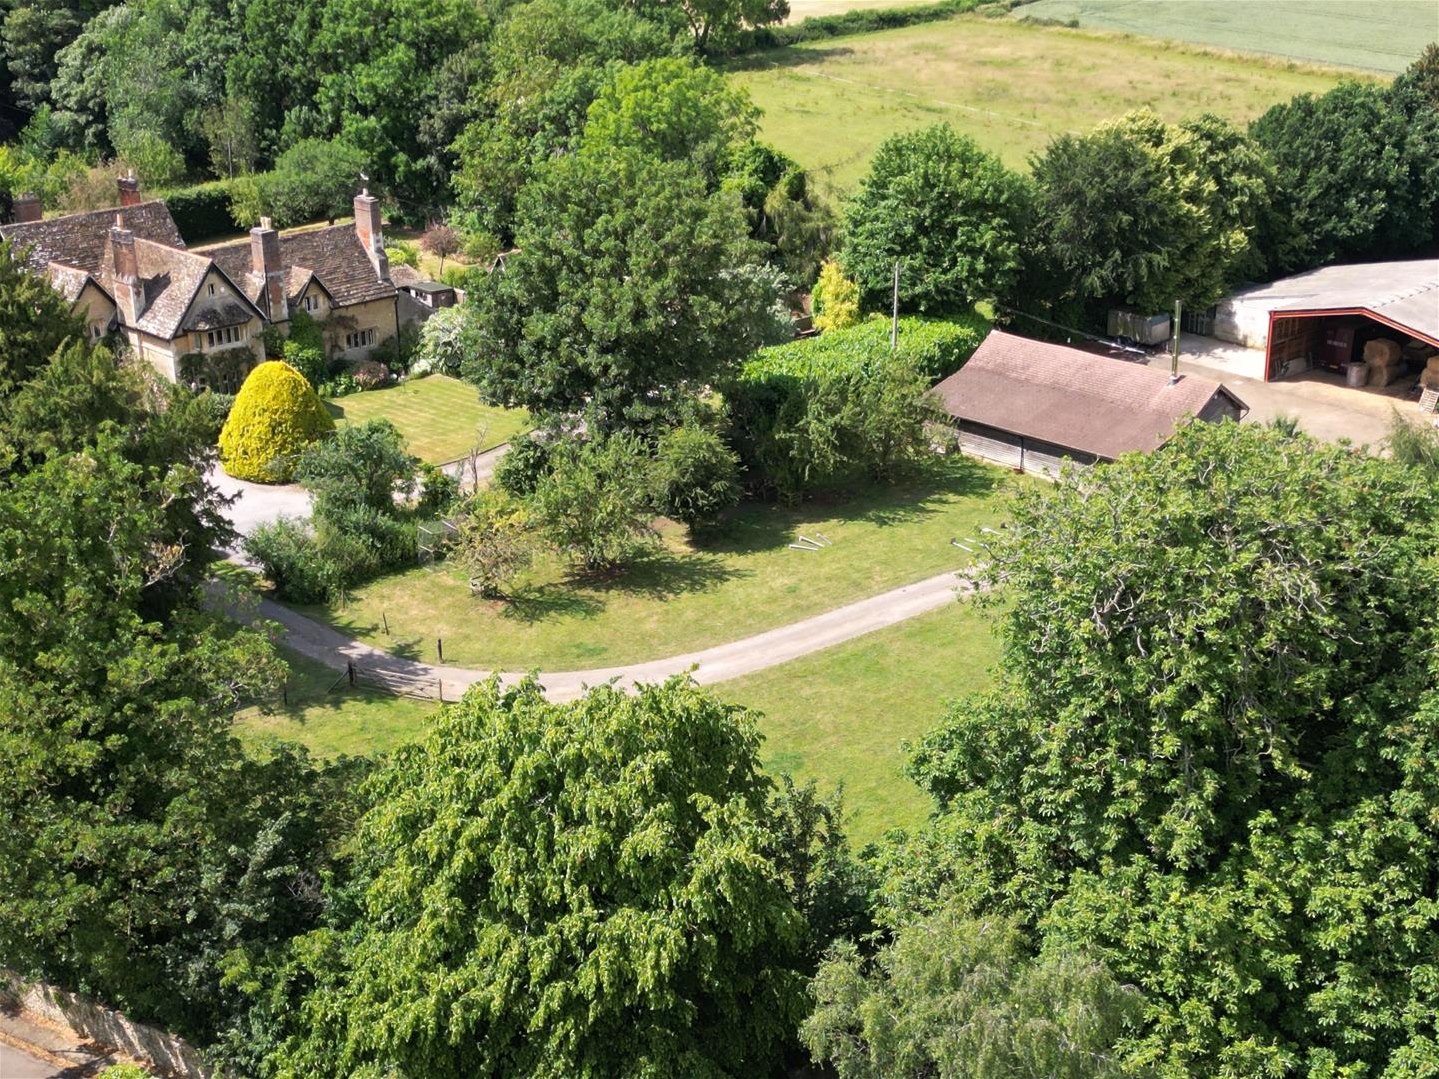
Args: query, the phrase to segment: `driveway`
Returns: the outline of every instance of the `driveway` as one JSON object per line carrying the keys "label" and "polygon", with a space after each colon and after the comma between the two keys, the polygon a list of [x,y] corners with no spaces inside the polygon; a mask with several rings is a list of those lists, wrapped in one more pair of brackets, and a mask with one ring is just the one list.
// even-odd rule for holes
{"label": "driveway", "polygon": [[[1296,418],[1302,431],[1331,443],[1343,439],[1377,448],[1387,436],[1395,410],[1408,419],[1418,419],[1417,395],[1409,397],[1413,378],[1402,379],[1386,387],[1347,388],[1341,375],[1326,371],[1314,371],[1272,382],[1264,382],[1264,352],[1194,335],[1181,337],[1180,371],[1220,380],[1251,408],[1245,421],[1264,423],[1281,416]],[[1150,360],[1149,366],[1169,370],[1170,356],[1159,353]]]}
{"label": "driveway", "polygon": [[58,1067],[0,1041],[0,1079],[59,1079],[67,1075],[67,1069]]}
{"label": "driveway", "polygon": [[[587,688],[612,682],[627,690],[638,683],[656,683],[676,674],[689,673],[700,684],[712,684],[771,667],[934,610],[975,589],[971,581],[959,572],[948,572],[743,639],[702,650],[626,666],[537,674],[549,700],[564,701],[581,697]],[[403,680],[412,690],[455,700],[471,685],[491,677],[492,671],[424,663],[392,654],[350,638],[332,628],[265,598],[251,616],[273,621],[281,625],[286,646],[339,672],[353,662],[358,669]],[[503,681],[512,684],[524,676],[519,672],[499,672]]]}
{"label": "driveway", "polygon": [[207,479],[225,496],[235,498],[225,513],[240,536],[247,536],[260,526],[270,523],[283,516],[308,518],[311,511],[311,495],[300,485],[264,485],[233,479],[217,465],[207,474]]}

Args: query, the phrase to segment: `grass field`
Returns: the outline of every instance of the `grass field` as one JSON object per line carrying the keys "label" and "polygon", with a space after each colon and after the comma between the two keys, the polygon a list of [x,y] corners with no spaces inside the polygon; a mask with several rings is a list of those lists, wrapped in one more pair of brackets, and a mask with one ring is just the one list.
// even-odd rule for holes
{"label": "grass field", "polygon": [[838,14],[858,9],[877,10],[911,6],[932,2],[932,0],[789,0],[790,14],[783,22],[790,24],[801,22],[806,18]]}
{"label": "grass field", "polygon": [[477,449],[483,450],[508,441],[530,425],[525,411],[493,408],[480,403],[473,385],[441,375],[433,375],[385,388],[349,395],[326,402],[337,423],[359,423],[382,418],[391,421],[404,437],[412,454],[436,465],[460,458]]}
{"label": "grass field", "polygon": [[[462,570],[444,564],[391,575],[355,589],[345,604],[302,609],[348,634],[392,651],[430,661],[437,659],[436,637],[443,637],[445,662],[469,667],[514,669],[586,669],[654,659],[735,640],[965,564],[968,556],[948,543],[995,522],[1002,510],[995,500],[1005,474],[964,457],[935,458],[913,481],[864,488],[837,505],[814,501],[797,508],[752,504],[740,508],[722,533],[698,550],[688,547],[677,528],[664,529],[665,546],[613,579],[570,579],[556,559],[535,566],[508,603],[472,598]],[[796,534],[824,533],[834,544],[815,553],[788,548]]]}
{"label": "grass field", "polygon": [[894,132],[947,121],[1016,168],[1057,134],[1083,131],[1134,108],[1149,106],[1170,120],[1210,111],[1242,122],[1301,92],[1325,92],[1339,81],[1341,73],[1253,58],[1219,55],[1167,43],[964,15],[948,21],[819,42],[758,54],[736,64],[730,76],[763,111],[761,135],[804,165],[833,193],[850,189],[860,179],[877,144]]}
{"label": "grass field", "polygon": [[1013,17],[1077,20],[1080,27],[1177,40],[1205,46],[1259,53],[1304,61],[1396,74],[1408,67],[1428,42],[1439,38],[1439,0],[1164,0],[1037,0],[1014,9]]}
{"label": "grass field", "polygon": [[417,736],[425,718],[439,706],[436,702],[391,696],[377,691],[335,686],[337,675],[331,669],[298,654],[281,649],[291,671],[287,684],[289,706],[268,710],[253,708],[242,711],[236,718],[238,735],[249,748],[264,751],[280,741],[301,742],[318,755],[367,754],[388,750]]}
{"label": "grass field", "polygon": [[918,738],[937,724],[949,700],[986,687],[1000,648],[989,610],[958,600],[940,610],[783,665],[714,687],[718,695],[762,711],[763,755],[767,769],[815,780],[824,794],[842,784],[850,837],[857,845],[876,839],[891,828],[917,826],[931,809],[928,798],[902,774],[904,758],[900,742]]}
{"label": "grass field", "polygon": [[[804,658],[711,689],[716,695],[761,711],[762,755],[767,770],[815,780],[824,795],[843,786],[848,832],[857,845],[874,840],[891,828],[918,826],[930,809],[927,798],[902,773],[902,741],[916,739],[937,724],[949,699],[986,687],[999,650],[989,610],[958,601],[937,611]],[[237,717],[237,732],[249,748],[263,753],[280,741],[300,742],[320,756],[384,752],[418,736],[437,703],[344,688],[328,691],[337,677],[330,669],[289,652],[292,673],[289,683],[290,707],[267,712],[251,708]]]}

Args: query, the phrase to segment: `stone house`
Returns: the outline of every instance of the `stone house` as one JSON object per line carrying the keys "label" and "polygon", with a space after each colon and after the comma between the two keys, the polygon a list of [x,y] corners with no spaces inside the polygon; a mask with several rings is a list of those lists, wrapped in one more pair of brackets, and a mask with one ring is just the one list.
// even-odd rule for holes
{"label": "stone house", "polygon": [[355,224],[280,234],[263,219],[246,241],[197,250],[187,249],[163,200],[143,201],[133,179],[120,179],[119,208],[38,220],[27,204],[24,220],[0,227],[0,236],[19,247],[31,268],[49,278],[96,340],[114,332],[164,377],[233,392],[251,368],[264,358],[263,333],[272,326],[287,334],[293,312],[304,311],[323,327],[330,359],[360,362],[398,335],[398,296],[385,255],[378,199],[363,191],[354,199]]}

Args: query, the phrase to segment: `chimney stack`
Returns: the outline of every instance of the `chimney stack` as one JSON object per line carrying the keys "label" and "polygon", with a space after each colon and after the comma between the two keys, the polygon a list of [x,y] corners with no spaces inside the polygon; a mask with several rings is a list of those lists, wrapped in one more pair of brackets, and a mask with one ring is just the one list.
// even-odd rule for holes
{"label": "chimney stack", "polygon": [[132,171],[128,175],[117,178],[117,185],[120,207],[128,207],[139,205],[141,201],[140,188],[139,182]]}
{"label": "chimney stack", "polygon": [[42,206],[38,196],[31,192],[24,192],[15,196],[12,202],[13,219],[15,223],[27,223],[39,221],[43,218]]}
{"label": "chimney stack", "polygon": [[388,260],[385,254],[379,201],[364,188],[354,199],[354,212],[356,233],[381,280],[389,280]]}
{"label": "chimney stack", "polygon": [[120,323],[125,326],[134,326],[144,310],[143,289],[138,268],[138,259],[133,232],[125,227],[123,214],[116,214],[115,224],[109,231],[112,250],[114,291],[114,296],[120,315]]}
{"label": "chimney stack", "polygon": [[271,322],[282,322],[288,319],[285,272],[281,260],[279,236],[268,217],[262,217],[257,227],[250,229],[250,240],[252,272],[264,279],[263,305]]}

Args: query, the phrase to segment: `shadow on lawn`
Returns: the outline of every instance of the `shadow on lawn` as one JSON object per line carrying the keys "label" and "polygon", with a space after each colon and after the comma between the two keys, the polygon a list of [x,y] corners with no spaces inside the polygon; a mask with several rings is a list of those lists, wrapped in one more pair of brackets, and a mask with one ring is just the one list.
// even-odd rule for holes
{"label": "shadow on lawn", "polygon": [[724,554],[749,554],[782,547],[792,542],[796,533],[813,524],[837,519],[859,521],[884,527],[913,523],[942,511],[948,499],[991,495],[1004,479],[1003,474],[972,459],[957,454],[925,461],[893,482],[859,481],[819,492],[798,506],[752,502],[743,506],[705,544],[706,550]]}

